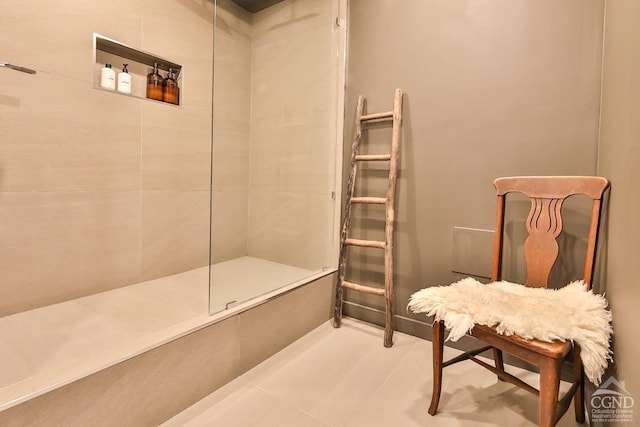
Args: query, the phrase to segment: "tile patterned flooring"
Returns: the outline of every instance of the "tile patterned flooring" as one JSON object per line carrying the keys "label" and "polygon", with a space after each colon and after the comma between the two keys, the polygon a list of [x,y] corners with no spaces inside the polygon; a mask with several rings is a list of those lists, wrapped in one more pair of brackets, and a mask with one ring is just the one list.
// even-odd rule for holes
{"label": "tile patterned flooring", "polygon": [[[269,359],[166,422],[161,427],[198,426],[253,427],[376,426],[440,426],[444,427],[467,426],[536,426],[536,399],[528,393],[509,384],[497,381],[494,375],[469,361],[452,366],[445,371],[443,391],[438,414],[432,418],[426,411],[430,400],[432,383],[431,364],[431,342],[400,333],[395,334],[393,348],[387,349],[382,346],[382,329],[353,319],[346,318],[341,328],[335,330],[328,321]],[[577,426],[571,408],[557,425],[562,427]],[[537,375],[515,368],[508,369],[527,379],[532,385],[537,386]],[[458,350],[446,348],[445,357],[457,355]]]}

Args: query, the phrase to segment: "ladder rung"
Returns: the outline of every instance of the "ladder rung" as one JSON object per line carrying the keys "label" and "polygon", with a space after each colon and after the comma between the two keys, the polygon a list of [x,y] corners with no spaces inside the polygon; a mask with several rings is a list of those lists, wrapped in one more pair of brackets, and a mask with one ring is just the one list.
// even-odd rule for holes
{"label": "ladder rung", "polygon": [[376,197],[352,197],[351,199],[351,203],[373,204],[386,204],[387,200],[386,198]]}
{"label": "ladder rung", "polygon": [[361,285],[345,281],[343,281],[342,284],[343,287],[346,288],[365,293],[377,295],[381,296],[385,296],[385,290],[381,288],[371,287],[372,286]]}
{"label": "ladder rung", "polygon": [[375,154],[373,155],[356,155],[356,160],[359,161],[387,161],[391,159],[391,154]]}
{"label": "ladder rung", "polygon": [[348,245],[358,246],[365,247],[370,247],[383,249],[386,247],[386,243],[382,241],[361,240],[357,239],[346,239],[345,242]]}
{"label": "ladder rung", "polygon": [[383,119],[392,118],[393,116],[393,111],[388,111],[390,112],[376,113],[361,116],[361,121],[366,121]]}

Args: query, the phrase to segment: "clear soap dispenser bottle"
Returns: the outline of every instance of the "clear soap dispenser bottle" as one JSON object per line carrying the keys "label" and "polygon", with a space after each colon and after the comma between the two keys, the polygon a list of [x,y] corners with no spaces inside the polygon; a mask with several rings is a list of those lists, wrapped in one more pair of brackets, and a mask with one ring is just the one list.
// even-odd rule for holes
{"label": "clear soap dispenser bottle", "polygon": [[154,63],[153,71],[147,76],[147,98],[163,101],[163,79],[159,72],[157,63]]}

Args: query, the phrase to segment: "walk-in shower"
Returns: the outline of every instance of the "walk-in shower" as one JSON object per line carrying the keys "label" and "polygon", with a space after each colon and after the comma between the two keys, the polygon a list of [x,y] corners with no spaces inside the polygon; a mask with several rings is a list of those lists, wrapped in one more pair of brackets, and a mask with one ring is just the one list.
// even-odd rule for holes
{"label": "walk-in shower", "polygon": [[[74,2],[73,7],[54,6],[42,0],[27,2],[9,0],[0,16],[0,299],[0,410],[167,341],[174,337],[253,305],[333,271],[336,263],[336,225],[339,219],[344,71],[345,0],[229,1],[193,0]],[[180,101],[178,105],[147,99],[144,88],[155,61],[164,77],[167,73],[163,58],[179,68]],[[127,62],[133,88],[131,95],[100,87],[100,71],[109,61],[118,73]]]}
{"label": "walk-in shower", "polygon": [[[322,0],[268,2],[277,4],[252,14],[229,0],[218,0],[215,40],[213,130],[213,174],[211,311],[215,312],[280,287],[313,277],[335,266],[335,233],[337,173],[337,141],[341,138],[339,98],[342,85],[340,70],[339,6],[339,2]],[[261,2],[238,2],[254,11]]]}

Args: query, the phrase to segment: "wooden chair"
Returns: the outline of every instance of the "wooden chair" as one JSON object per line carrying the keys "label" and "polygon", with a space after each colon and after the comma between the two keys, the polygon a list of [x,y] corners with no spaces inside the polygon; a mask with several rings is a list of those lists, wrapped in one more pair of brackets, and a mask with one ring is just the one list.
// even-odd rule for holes
{"label": "wooden chair", "polygon": [[[444,326],[442,321],[433,323],[433,366],[434,378],[432,399],[428,412],[432,415],[436,414],[441,392],[443,368],[464,360],[470,359],[496,374],[499,379],[516,385],[539,397],[538,416],[539,426],[553,426],[569,407],[573,396],[576,420],[581,423],[585,420],[584,391],[584,372],[579,355],[579,346],[575,345],[573,351],[571,341],[551,343],[514,336],[499,335],[494,328],[476,324],[470,334],[489,345],[480,349],[468,352],[443,363]],[[568,176],[564,177],[523,177],[499,178],[493,183],[497,190],[497,206],[492,271],[492,281],[501,280],[505,207],[506,194],[513,192],[523,193],[530,198],[531,208],[525,225],[529,235],[524,245],[527,272],[526,287],[548,287],[548,278],[559,252],[556,239],[562,231],[562,221],[561,208],[563,201],[571,195],[580,194],[588,196],[593,199],[583,279],[590,289],[593,275],[602,197],[609,184],[605,178]],[[504,370],[502,350],[538,367],[540,372],[540,391],[534,388]],[[565,359],[570,359],[570,352],[573,356],[573,382],[568,392],[559,400],[559,387],[561,366]],[[475,357],[487,349],[493,349],[495,367]]]}

